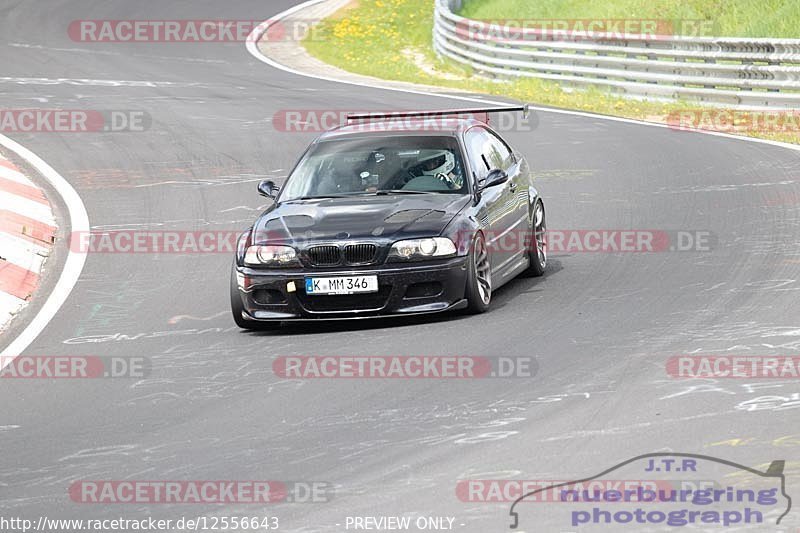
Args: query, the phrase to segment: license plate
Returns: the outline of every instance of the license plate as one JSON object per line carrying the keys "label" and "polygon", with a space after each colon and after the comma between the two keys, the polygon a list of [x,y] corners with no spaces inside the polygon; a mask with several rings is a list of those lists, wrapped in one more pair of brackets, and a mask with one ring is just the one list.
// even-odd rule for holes
{"label": "license plate", "polygon": [[378,281],[377,276],[349,276],[345,277],[321,278],[305,278],[305,288],[307,294],[332,295],[343,295],[359,293],[371,293],[378,292]]}

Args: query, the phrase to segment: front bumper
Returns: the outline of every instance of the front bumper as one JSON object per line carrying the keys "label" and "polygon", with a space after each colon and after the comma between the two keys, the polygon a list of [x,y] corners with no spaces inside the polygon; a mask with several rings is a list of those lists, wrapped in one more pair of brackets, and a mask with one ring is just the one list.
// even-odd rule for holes
{"label": "front bumper", "polygon": [[[237,291],[242,300],[244,318],[257,321],[272,321],[350,319],[374,317],[397,316],[440,312],[464,307],[467,267],[467,257],[456,257],[451,259],[418,263],[392,263],[383,265],[349,269],[302,269],[266,270],[236,266]],[[305,293],[305,277],[367,276],[377,275],[379,289],[377,293],[345,295],[309,295]],[[295,290],[289,290],[292,281]]]}

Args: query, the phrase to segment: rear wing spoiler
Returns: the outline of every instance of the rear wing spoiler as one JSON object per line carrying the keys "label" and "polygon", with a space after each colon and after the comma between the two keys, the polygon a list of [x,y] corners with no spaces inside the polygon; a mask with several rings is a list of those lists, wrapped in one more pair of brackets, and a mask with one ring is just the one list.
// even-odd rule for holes
{"label": "rear wing spoiler", "polygon": [[347,114],[346,118],[347,124],[355,122],[378,120],[386,120],[417,117],[422,118],[451,116],[455,117],[470,118],[489,124],[489,113],[503,113],[520,112],[523,114],[523,118],[527,119],[530,111],[530,106],[526,104],[522,106],[482,108],[472,108],[445,110],[380,112],[372,113],[357,113]]}

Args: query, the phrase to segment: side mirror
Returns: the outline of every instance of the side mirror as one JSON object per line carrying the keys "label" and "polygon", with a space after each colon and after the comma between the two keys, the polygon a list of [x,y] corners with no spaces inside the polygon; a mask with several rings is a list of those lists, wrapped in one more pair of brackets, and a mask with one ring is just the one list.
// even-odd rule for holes
{"label": "side mirror", "polygon": [[275,199],[280,189],[272,180],[264,180],[258,183],[258,191],[260,195],[274,199]]}
{"label": "side mirror", "polygon": [[500,169],[493,169],[488,175],[485,179],[483,185],[479,188],[482,190],[499,185],[505,183],[509,180],[509,176],[504,170]]}

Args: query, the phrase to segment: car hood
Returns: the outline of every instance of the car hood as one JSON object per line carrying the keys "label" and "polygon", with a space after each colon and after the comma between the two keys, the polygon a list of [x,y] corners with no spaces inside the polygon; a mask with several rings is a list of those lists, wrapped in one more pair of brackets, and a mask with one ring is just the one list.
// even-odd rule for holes
{"label": "car hood", "polygon": [[439,235],[449,223],[470,201],[469,195],[428,194],[424,195],[393,195],[294,201],[275,205],[260,216],[253,228],[252,244],[262,244],[266,242],[300,244],[311,241],[366,240],[393,241],[408,238],[429,237]]}

